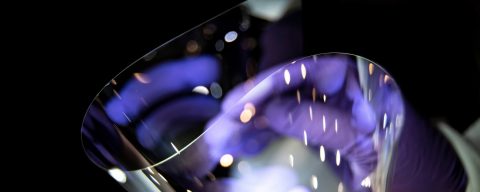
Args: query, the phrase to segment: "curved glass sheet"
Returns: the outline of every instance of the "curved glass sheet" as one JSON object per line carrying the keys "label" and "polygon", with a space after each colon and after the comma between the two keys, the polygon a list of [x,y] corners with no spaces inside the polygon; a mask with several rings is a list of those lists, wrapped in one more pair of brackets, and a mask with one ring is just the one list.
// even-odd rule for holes
{"label": "curved glass sheet", "polygon": [[[240,5],[160,46],[135,62],[110,81],[99,93],[86,113],[81,133],[83,145],[87,155],[95,164],[104,169],[129,191],[377,191],[382,191],[388,173],[389,161],[394,149],[394,143],[402,128],[404,110],[402,97],[399,88],[391,76],[374,62],[359,56],[343,53],[326,53],[301,57],[301,37],[296,36],[297,22],[289,33],[292,39],[272,41],[276,34],[281,34],[284,28],[276,26],[265,27],[269,22],[250,17],[246,8]],[[290,13],[293,20],[297,17],[294,13]]]}

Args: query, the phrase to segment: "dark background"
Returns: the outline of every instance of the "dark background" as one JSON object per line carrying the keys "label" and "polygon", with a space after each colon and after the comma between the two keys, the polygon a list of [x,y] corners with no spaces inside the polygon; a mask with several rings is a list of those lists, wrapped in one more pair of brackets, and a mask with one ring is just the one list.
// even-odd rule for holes
{"label": "dark background", "polygon": [[[53,85],[51,89],[45,91],[53,94],[38,93],[28,95],[28,99],[43,105],[31,113],[46,115],[35,122],[37,130],[47,136],[40,139],[48,145],[49,153],[43,155],[51,158],[28,155],[27,161],[47,158],[48,164],[40,165],[56,176],[53,178],[45,176],[50,190],[65,190],[65,186],[83,191],[120,191],[124,190],[110,176],[91,163],[84,154],[80,141],[80,129],[84,113],[94,97],[109,80],[128,65],[154,48],[181,33],[205,21],[235,5],[240,1],[221,1],[221,3],[211,1],[189,2],[177,0],[173,3],[142,4],[140,3],[119,5],[119,3],[104,5],[93,3],[74,3],[67,5],[54,5],[61,7],[38,11],[49,16],[36,18],[36,12],[30,18],[36,23],[28,28],[39,32],[26,31],[27,36],[33,35],[34,43],[30,42],[25,50],[41,50],[48,46],[53,46],[57,49],[39,55],[53,55],[42,62],[28,62],[33,79],[21,89],[28,90],[38,79],[45,78],[44,84]],[[449,2],[411,1],[364,1],[360,2],[344,0],[332,1],[313,2],[304,0],[304,30],[306,54],[336,51],[354,53],[375,61],[390,71],[399,84],[408,101],[426,118],[444,118],[461,131],[480,114],[480,42],[480,10],[477,3],[471,0]],[[52,103],[56,106],[53,113],[41,110],[46,107],[51,107]],[[20,58],[31,56],[24,52],[20,52]]]}

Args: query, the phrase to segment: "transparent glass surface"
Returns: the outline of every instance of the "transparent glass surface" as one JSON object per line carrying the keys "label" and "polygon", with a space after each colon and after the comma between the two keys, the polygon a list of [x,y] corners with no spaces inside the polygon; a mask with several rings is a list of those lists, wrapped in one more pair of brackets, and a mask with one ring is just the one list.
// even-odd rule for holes
{"label": "transparent glass surface", "polygon": [[343,53],[326,53],[291,59],[280,59],[285,55],[279,54],[274,57],[282,61],[268,67],[262,67],[266,59],[265,51],[260,51],[261,43],[258,32],[267,22],[254,22],[244,7],[240,5],[160,46],[135,62],[110,81],[98,94],[86,113],[81,133],[83,146],[89,159],[107,172],[129,191],[352,191],[384,191],[390,159],[394,152],[395,141],[401,130],[404,112],[401,93],[393,78],[374,62],[360,56]]}

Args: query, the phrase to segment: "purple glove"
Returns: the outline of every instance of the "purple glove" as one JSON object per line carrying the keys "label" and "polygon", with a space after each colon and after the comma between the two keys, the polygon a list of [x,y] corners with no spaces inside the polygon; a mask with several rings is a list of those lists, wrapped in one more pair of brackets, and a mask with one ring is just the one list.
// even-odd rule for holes
{"label": "purple glove", "polygon": [[[246,141],[238,138],[254,138],[259,135],[251,134],[252,130],[261,130],[255,127],[256,117],[266,119],[270,128],[280,135],[292,137],[302,141],[305,140],[309,146],[317,150],[321,146],[328,150],[334,151],[338,150],[342,157],[348,161],[351,174],[348,178],[344,178],[347,185],[359,187],[362,180],[373,171],[377,163],[377,156],[371,136],[377,121],[374,111],[364,98],[357,77],[350,67],[354,65],[352,58],[339,55],[323,56],[317,59],[305,59],[300,62],[273,68],[262,73],[231,91],[227,96],[222,105],[222,113],[209,125],[209,129],[204,136],[207,143],[211,148],[211,156],[218,157],[225,153],[241,156],[243,151],[239,150],[231,150],[238,146],[243,146]],[[400,95],[396,96],[396,106],[402,106]],[[263,142],[261,146],[266,144],[269,140],[256,138],[257,142]],[[299,93],[308,93],[308,95],[298,96],[295,90],[303,90]],[[322,94],[331,99],[327,103],[323,101]],[[315,100],[311,97],[312,91],[317,95]]]}
{"label": "purple glove", "polygon": [[[105,145],[118,144],[100,152],[104,156],[108,156],[112,164],[128,170],[133,170],[147,167],[173,157],[158,167],[173,178],[187,172],[192,175],[202,176],[214,168],[219,159],[212,159],[205,154],[198,153],[198,149],[208,150],[201,139],[189,148],[185,147],[203,132],[204,124],[220,111],[220,102],[213,97],[191,92],[194,88],[201,85],[207,87],[219,78],[219,63],[215,58],[208,56],[195,57],[162,63],[142,73],[135,74],[118,92],[117,96],[106,102],[104,110],[97,114],[98,109],[92,107],[87,116],[106,122],[100,128],[92,124],[92,130],[112,130],[107,133],[93,136],[91,140]],[[106,135],[117,137],[113,138],[97,139]],[[126,159],[140,163],[122,163]],[[134,152],[125,149],[134,147]],[[185,159],[184,155],[194,157]],[[122,139],[127,142],[129,144],[121,143]],[[103,146],[98,146],[97,149],[103,149]],[[111,151],[118,154],[112,156]]]}

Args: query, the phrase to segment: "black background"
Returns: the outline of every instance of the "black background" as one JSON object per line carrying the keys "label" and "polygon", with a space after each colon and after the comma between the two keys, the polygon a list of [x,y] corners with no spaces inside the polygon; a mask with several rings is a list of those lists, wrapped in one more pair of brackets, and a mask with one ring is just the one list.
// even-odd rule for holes
{"label": "black background", "polygon": [[[45,176],[48,189],[56,191],[68,191],[72,188],[82,191],[123,191],[121,187],[104,172],[91,163],[84,154],[80,140],[80,129],[84,113],[98,91],[115,75],[128,65],[154,48],[181,33],[236,5],[239,1],[228,1],[214,2],[209,0],[198,2],[177,1],[167,4],[161,2],[154,4],[131,3],[121,5],[117,3],[101,5],[96,3],[78,2],[63,5],[57,4],[47,9],[38,9],[25,20],[14,22],[13,29],[18,25],[27,25],[27,29],[22,31],[20,39],[27,39],[26,43],[15,43],[19,48],[12,64],[18,67],[14,72],[27,70],[30,78],[18,88],[28,92],[26,100],[42,105],[28,110],[27,116],[35,116],[31,122],[35,126],[29,126],[30,135],[46,145],[45,147],[19,146],[17,153],[26,154],[25,158],[18,158],[30,163],[42,159],[36,166],[55,177]],[[355,3],[345,1],[324,1],[315,4],[311,1],[304,1],[304,36],[309,40],[305,42],[306,54],[336,51],[358,54],[379,63],[391,72],[400,85],[407,99],[423,115],[430,118],[439,117],[446,119],[461,131],[480,114],[480,67],[477,63],[480,59],[479,42],[480,10],[477,3],[472,0],[457,1],[448,3],[421,1],[366,1]],[[50,87],[43,92],[32,91],[31,86],[37,86],[41,83]],[[28,108],[20,104],[17,108],[24,110]],[[25,122],[23,114],[19,122]],[[33,61],[22,61],[28,57]],[[46,49],[53,46],[54,50]]]}

